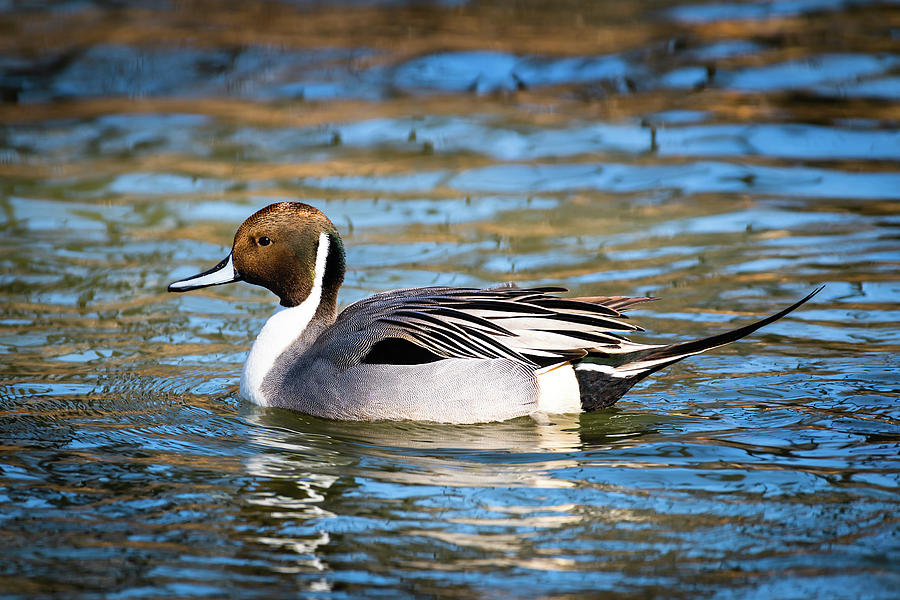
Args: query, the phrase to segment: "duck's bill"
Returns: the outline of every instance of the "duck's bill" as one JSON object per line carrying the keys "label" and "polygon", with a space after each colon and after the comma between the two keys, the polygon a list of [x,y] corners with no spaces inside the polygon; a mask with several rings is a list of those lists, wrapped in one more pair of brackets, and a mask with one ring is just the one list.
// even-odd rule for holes
{"label": "duck's bill", "polygon": [[211,286],[233,282],[241,280],[241,276],[235,270],[232,259],[231,252],[227,257],[211,269],[202,273],[171,283],[167,288],[169,292],[183,292]]}

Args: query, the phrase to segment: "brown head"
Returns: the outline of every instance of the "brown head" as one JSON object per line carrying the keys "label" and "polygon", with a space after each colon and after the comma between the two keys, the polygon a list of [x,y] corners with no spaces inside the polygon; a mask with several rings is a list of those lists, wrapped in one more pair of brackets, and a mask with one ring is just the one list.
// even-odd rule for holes
{"label": "brown head", "polygon": [[282,202],[267,206],[252,215],[240,226],[235,235],[231,254],[211,270],[170,284],[169,291],[179,292],[241,280],[267,288],[278,296],[283,306],[297,306],[310,295],[317,281],[323,291],[320,306],[324,309],[336,310],[336,296],[345,272],[344,249],[336,228],[326,216],[314,207],[301,203]]}

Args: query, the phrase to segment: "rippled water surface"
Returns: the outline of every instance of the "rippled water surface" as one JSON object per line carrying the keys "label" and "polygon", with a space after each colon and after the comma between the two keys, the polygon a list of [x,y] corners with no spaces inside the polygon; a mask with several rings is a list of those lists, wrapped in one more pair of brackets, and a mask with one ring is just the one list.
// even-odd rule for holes
{"label": "rippled water surface", "polygon": [[[644,598],[896,598],[900,584],[900,305],[900,4],[847,0],[755,2],[348,2],[0,2],[0,264],[0,598],[327,597]],[[341,300],[344,304],[383,289],[413,285],[562,284],[579,295],[652,294],[663,299],[634,314],[649,341],[671,341],[723,330],[783,307],[824,282],[825,290],[800,311],[743,341],[675,366],[642,383],[612,409],[590,414],[472,426],[331,422],[250,405],[236,395],[244,352],[276,302],[264,289],[235,285],[170,296],[166,283],[210,267],[225,255],[235,228],[249,213],[274,200],[302,200],[324,210],[344,234],[350,268]]]}

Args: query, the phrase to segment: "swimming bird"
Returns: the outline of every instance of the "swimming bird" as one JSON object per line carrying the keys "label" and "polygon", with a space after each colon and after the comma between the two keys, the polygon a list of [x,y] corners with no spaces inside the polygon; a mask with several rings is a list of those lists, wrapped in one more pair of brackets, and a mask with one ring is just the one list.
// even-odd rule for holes
{"label": "swimming bird", "polygon": [[436,286],[384,291],[338,310],[338,291],[345,276],[345,251],[338,230],[321,211],[302,202],[282,202],[269,205],[252,215],[237,229],[230,254],[210,270],[169,284],[170,293],[241,281],[265,287],[277,296],[284,308],[268,319],[249,351],[240,382],[241,395],[258,405],[285,408],[325,418],[345,420],[417,420],[454,423],[501,421],[522,416],[589,411],[611,406],[635,384],[651,374],[685,358],[735,341],[781,318],[811,299],[821,287],[782,311],[748,325],[702,339],[664,345],[631,342],[625,335],[643,330],[628,319],[624,312],[653,298],[619,296],[568,298],[557,295],[568,290],[558,287],[519,288],[511,283],[483,289]]}

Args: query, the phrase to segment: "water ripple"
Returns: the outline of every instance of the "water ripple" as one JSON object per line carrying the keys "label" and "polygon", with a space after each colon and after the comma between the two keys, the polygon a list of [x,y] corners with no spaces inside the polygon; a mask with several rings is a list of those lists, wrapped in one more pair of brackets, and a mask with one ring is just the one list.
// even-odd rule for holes
{"label": "water ripple", "polygon": [[[0,1],[0,355],[0,534],[5,552],[0,581],[9,598],[260,597],[542,597],[893,598],[896,594],[900,426],[898,175],[896,9],[892,3],[840,0],[695,3],[659,2],[523,3],[353,3],[353,7],[289,2],[233,3],[226,12],[206,3],[67,1],[27,6]],[[227,253],[237,223],[277,199],[309,202],[328,214],[344,236],[349,268],[342,303],[388,288],[418,285],[562,284],[578,295],[647,294],[661,298],[633,312],[642,341],[674,341],[718,332],[773,312],[825,283],[814,302],[743,341],[679,364],[640,383],[616,407],[594,413],[464,427],[419,423],[341,423],[252,406],[237,396],[241,365],[250,342],[275,306],[270,293],[250,286],[221,286],[178,296],[165,293],[166,283],[211,267]]]}

